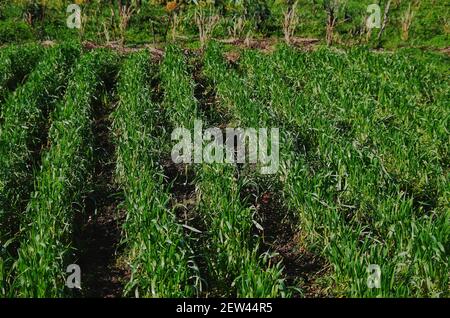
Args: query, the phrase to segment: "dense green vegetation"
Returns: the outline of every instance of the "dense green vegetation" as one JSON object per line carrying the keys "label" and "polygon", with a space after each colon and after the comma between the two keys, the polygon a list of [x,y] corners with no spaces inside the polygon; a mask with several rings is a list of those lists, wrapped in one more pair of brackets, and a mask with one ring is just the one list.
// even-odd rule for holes
{"label": "dense green vegetation", "polygon": [[5,103],[3,111],[3,122],[1,128],[0,141],[2,145],[0,154],[1,168],[0,181],[1,193],[0,206],[2,225],[2,233],[7,233],[8,226],[3,224],[3,216],[12,215],[20,210],[27,198],[32,182],[32,172],[29,168],[33,158],[33,153],[40,147],[45,135],[46,116],[51,112],[59,96],[63,93],[65,80],[68,76],[67,71],[79,53],[79,49],[71,46],[63,46],[48,51],[46,56],[29,77],[26,83],[17,90]]}
{"label": "dense green vegetation", "polygon": [[[52,40],[61,41],[71,39],[79,39],[102,43],[114,41],[124,42],[131,45],[160,42],[173,39],[173,34],[178,41],[197,41],[199,32],[196,17],[198,12],[206,12],[206,16],[220,16],[212,31],[213,37],[224,38],[236,37],[240,38],[283,37],[284,12],[296,1],[290,0],[246,0],[240,1],[230,0],[198,1],[199,6],[188,0],[167,1],[163,0],[117,1],[92,0],[88,1],[62,1],[19,0],[11,1],[1,0],[0,5],[0,43],[8,43],[33,40]],[[396,47],[408,45],[442,48],[449,45],[449,28],[450,6],[447,1],[430,0],[297,0],[296,12],[298,21],[294,34],[299,37],[315,37],[325,42],[327,35],[327,21],[330,14],[335,20],[331,27],[333,32],[333,42],[339,44],[367,43],[375,46],[379,46],[378,35],[379,29],[367,30],[365,21],[369,15],[366,8],[371,4],[379,4],[381,8],[381,20],[388,2],[390,3],[387,24],[380,43],[386,47]],[[69,14],[65,10],[70,3],[79,3],[82,9],[82,29],[70,29],[65,25]]]}
{"label": "dense green vegetation", "polygon": [[[447,103],[449,90],[448,81],[443,73],[445,62],[440,60],[433,69],[427,68],[407,51],[392,55],[371,54],[364,50],[353,50],[345,54],[321,51],[310,54],[299,53],[287,48],[281,48],[272,58],[256,54],[244,63],[258,97],[270,102],[280,116],[279,125],[289,127],[299,151],[286,176],[285,197],[291,209],[300,213],[301,227],[307,234],[307,243],[328,257],[333,268],[332,281],[337,284],[336,291],[353,296],[441,296],[447,293],[448,253],[446,249],[449,237],[448,172],[448,132],[445,127],[448,123],[449,109]],[[368,264],[380,264],[384,277],[381,291],[367,288],[365,275]]]}
{"label": "dense green vegetation", "polygon": [[38,62],[43,50],[40,46],[33,44],[32,45],[18,46],[10,46],[1,50],[0,53],[0,112],[1,115],[1,105],[7,97],[7,95],[23,82],[26,75],[28,75]]}
{"label": "dense green vegetation", "polygon": [[3,119],[0,132],[0,160],[1,164],[0,173],[0,240],[2,247],[0,258],[0,280],[4,282],[8,268],[8,246],[16,233],[19,223],[33,187],[33,169],[36,155],[45,139],[46,119],[64,90],[64,83],[68,76],[67,72],[79,53],[79,48],[67,45],[49,50],[44,58],[30,75],[26,83],[17,90],[14,94],[9,96],[3,107]]}
{"label": "dense green vegetation", "polygon": [[[0,136],[0,297],[63,297],[77,294],[65,287],[67,265],[78,262],[83,252],[77,243],[84,222],[96,222],[98,196],[114,195],[119,203],[108,206],[108,213],[121,216],[109,224],[119,227],[120,245],[114,246],[112,258],[123,271],[115,296],[140,297],[285,297],[315,295],[337,297],[449,297],[450,195],[449,150],[450,87],[449,56],[408,48],[390,52],[377,52],[366,46],[339,49],[322,47],[306,52],[284,43],[276,46],[273,52],[232,47],[211,40],[202,50],[180,48],[176,43],[165,46],[163,57],[144,50],[127,54],[105,49],[83,50],[79,45],[61,44],[46,49],[34,44],[0,48],[0,103],[1,107]],[[224,139],[224,128],[279,128],[280,166],[274,174],[261,174],[262,163],[175,163],[170,158],[175,141],[171,139],[174,128],[186,128],[191,134],[197,120],[202,120],[204,129],[216,126]],[[275,18],[277,5],[272,4],[266,21],[253,16],[259,35],[282,35]],[[380,288],[368,286],[368,265],[379,265],[381,272]],[[333,42],[355,41],[343,24],[335,25]],[[307,254],[319,259],[316,269],[293,270]],[[297,35],[326,36],[318,23],[316,29],[300,24]],[[411,44],[429,45],[418,27],[410,29]],[[132,18],[123,41],[130,44],[129,36],[147,4],[143,0],[141,10]],[[381,43],[395,45],[394,18]],[[82,285],[100,283],[82,268]],[[101,173],[108,161],[114,166],[114,181]],[[99,191],[98,182],[110,183],[120,193]],[[403,1],[392,1],[393,18],[404,5]],[[3,3],[2,24],[14,10]],[[319,0],[307,3],[326,18]],[[347,10],[362,10],[364,3],[348,2]],[[41,22],[51,19],[55,9],[48,7]],[[285,242],[281,248],[274,235],[282,231]],[[189,5],[174,10],[189,17]],[[232,8],[219,6],[218,10],[225,18]],[[160,3],[148,7],[165,14]],[[81,39],[88,39],[91,31],[87,25]],[[104,250],[110,240],[96,240]],[[112,149],[99,151],[110,139]],[[298,10],[309,6],[305,1],[299,1]],[[92,1],[85,5],[94,10],[97,3]],[[314,22],[300,13],[300,21]],[[377,45],[376,33],[368,43]],[[422,1],[421,11],[432,2]],[[185,34],[196,37],[186,26]],[[103,98],[111,102],[107,110]],[[96,158],[106,153],[112,158]]]}

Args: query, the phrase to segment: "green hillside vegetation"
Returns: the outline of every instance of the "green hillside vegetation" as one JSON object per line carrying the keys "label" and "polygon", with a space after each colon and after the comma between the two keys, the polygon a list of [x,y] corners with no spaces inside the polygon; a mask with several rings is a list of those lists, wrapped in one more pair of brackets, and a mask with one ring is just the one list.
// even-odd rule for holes
{"label": "green hillside vegetation", "polygon": [[[214,38],[249,37],[254,38],[283,37],[283,13],[294,4],[294,0],[235,0],[197,1],[197,5],[191,0],[168,1],[160,0],[109,0],[46,1],[38,0],[0,0],[0,43],[23,42],[33,40],[48,40],[61,41],[69,39],[79,39],[101,43],[116,41],[122,41],[127,45],[138,45],[146,43],[159,43],[174,39],[175,33],[175,41],[194,42],[198,40],[199,30],[196,21],[196,13],[206,11],[207,15],[219,16],[220,20],[215,23],[212,33]],[[295,36],[316,38],[325,43],[328,15],[332,10],[332,16],[336,18],[333,28],[333,44],[366,44],[391,48],[406,46],[441,48],[449,46],[450,40],[450,3],[446,1],[432,0],[298,0],[295,11],[298,18],[298,24],[294,31]],[[390,5],[387,24],[380,42],[378,40],[378,28],[368,34],[365,21],[369,15],[366,8],[371,4],[380,4],[382,18],[388,1]],[[70,13],[66,13],[67,5],[73,2],[79,3],[82,11],[82,29],[69,29],[65,23]]]}

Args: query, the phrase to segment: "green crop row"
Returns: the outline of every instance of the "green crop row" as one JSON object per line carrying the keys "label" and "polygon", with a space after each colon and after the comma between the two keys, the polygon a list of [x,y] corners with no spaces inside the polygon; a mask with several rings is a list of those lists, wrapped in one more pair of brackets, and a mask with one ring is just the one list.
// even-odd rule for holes
{"label": "green crop row", "polygon": [[[293,131],[299,151],[297,159],[288,172],[286,186],[286,199],[289,205],[300,213],[301,227],[312,247],[318,245],[333,267],[332,278],[338,287],[334,292],[355,296],[400,296],[417,295],[441,296],[446,294],[448,260],[444,247],[448,241],[448,204],[446,200],[448,180],[441,164],[445,159],[446,152],[443,144],[442,125],[448,117],[448,109],[442,106],[449,87],[439,82],[439,77],[428,76],[419,65],[411,65],[401,56],[378,56],[362,50],[355,50],[344,54],[324,51],[307,54],[281,47],[273,56],[267,57],[257,54],[242,63],[253,83],[250,87],[267,103],[271,103],[280,116],[280,124]],[[369,289],[367,285],[367,268],[369,264],[380,264],[382,274],[381,289]],[[437,127],[427,126],[432,121]]]}
{"label": "green crop row", "polygon": [[35,66],[39,60],[43,51],[42,47],[38,45],[32,44],[31,45],[17,46],[10,46],[1,50],[0,51],[0,103],[2,103],[11,89],[17,86],[24,78]]}
{"label": "green crop row", "polygon": [[184,127],[191,130],[194,128],[194,122],[199,114],[198,102],[194,96],[194,84],[191,79],[190,71],[190,67],[181,49],[173,45],[169,45],[166,49],[165,56],[160,68],[161,85],[164,90],[164,94],[163,105],[166,119],[171,123],[173,127]]}
{"label": "green crop row", "polygon": [[[287,296],[281,264],[271,264],[271,256],[267,253],[261,254],[259,238],[252,235],[256,220],[255,212],[242,197],[246,184],[249,180],[238,174],[235,166],[219,165],[204,165],[199,175],[199,181],[201,192],[200,208],[209,218],[210,230],[213,243],[211,247],[215,256],[211,261],[211,268],[217,277],[222,278],[222,284],[230,283],[238,297],[272,297]],[[227,107],[227,111],[232,115],[234,125],[242,124],[247,127],[256,128],[260,127],[260,123],[269,123],[270,115],[259,107],[258,103],[251,98],[251,93],[246,88],[245,82],[241,80],[236,72],[230,70],[223,59],[221,49],[215,44],[211,44],[206,51],[204,59],[204,76],[214,85],[219,102]]]}
{"label": "green crop row", "polygon": [[[194,129],[195,120],[198,119],[199,110],[197,102],[194,96],[194,86],[190,79],[190,70],[183,53],[181,49],[173,45],[169,45],[166,49],[164,58],[160,66],[159,73],[159,77],[160,83],[163,88],[163,93],[162,108],[164,112],[164,120],[170,125],[171,129],[182,128],[187,128],[190,132]],[[196,279],[194,283],[198,294],[205,291],[203,284],[207,279],[204,272],[198,269],[198,264],[202,262],[201,258],[205,256],[203,248],[199,242],[199,236],[194,232],[189,232],[189,234],[185,233],[185,239],[191,247],[196,246],[192,251],[192,263],[197,272]],[[182,178],[187,178],[189,171],[194,170],[192,166],[185,165],[179,170],[184,170],[185,176]],[[177,204],[177,198],[172,196],[171,200],[175,208]],[[170,147],[165,150],[164,157],[170,151]],[[170,145],[172,144],[169,140],[166,144]],[[169,180],[170,183],[176,180]],[[209,286],[209,281],[205,283]]]}
{"label": "green crop row", "polygon": [[[17,90],[14,95],[10,95],[4,105],[3,114],[4,122],[1,127],[0,134],[0,262],[0,280],[3,286],[6,278],[5,273],[11,265],[7,256],[11,250],[10,246],[19,227],[19,222],[33,186],[33,176],[32,169],[34,160],[45,137],[46,125],[46,117],[48,113],[62,94],[71,64],[79,54],[79,48],[71,46],[61,46],[48,51],[45,57],[30,75],[26,83]],[[6,293],[2,287],[1,294]]]}
{"label": "green crop row", "polygon": [[124,64],[121,71],[118,90],[120,102],[114,114],[114,128],[117,147],[117,178],[125,195],[125,205],[127,216],[124,226],[125,237],[123,242],[127,248],[127,259],[131,268],[131,278],[124,290],[125,294],[140,297],[181,297],[192,296],[195,292],[192,282],[196,274],[190,259],[191,252],[183,235],[182,229],[169,205],[169,190],[164,183],[164,177],[158,162],[158,153],[161,141],[158,124],[160,115],[156,104],[152,101],[151,78],[155,71],[151,65],[148,51],[131,56]]}
{"label": "green crop row", "polygon": [[92,104],[98,91],[113,65],[117,64],[117,56],[105,51],[94,51],[83,56],[75,67],[67,88],[67,92],[63,101],[57,104],[49,134],[50,149],[42,155],[42,165],[35,182],[35,190],[28,205],[22,230],[25,234],[18,252],[18,258],[15,268],[16,279],[13,285],[15,296],[24,297],[62,297],[65,293],[65,267],[68,261],[73,260],[72,249],[73,222],[75,213],[83,213],[75,208],[74,204],[82,205],[83,196],[88,192],[89,176],[92,169],[93,160]]}
{"label": "green crop row", "polygon": [[68,76],[68,70],[75,58],[79,53],[79,48],[66,46],[56,48],[49,51],[44,59],[30,76],[27,82],[13,95],[6,101],[4,111],[4,121],[0,133],[0,167],[0,217],[2,232],[0,236],[3,242],[3,234],[8,227],[3,222],[7,214],[20,211],[27,197],[32,177],[30,166],[33,155],[38,149],[45,138],[46,115],[50,112],[64,88],[64,83]]}

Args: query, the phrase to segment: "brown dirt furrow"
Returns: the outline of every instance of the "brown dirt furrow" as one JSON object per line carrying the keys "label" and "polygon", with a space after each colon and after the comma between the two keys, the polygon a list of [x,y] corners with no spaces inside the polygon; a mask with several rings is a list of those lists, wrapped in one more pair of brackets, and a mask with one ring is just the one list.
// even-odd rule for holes
{"label": "brown dirt furrow", "polygon": [[79,231],[76,235],[78,243],[79,259],[78,263],[81,269],[82,276],[81,281],[82,288],[81,295],[85,297],[113,298],[122,296],[123,287],[129,275],[129,271],[120,257],[122,253],[121,243],[122,226],[125,219],[125,211],[120,205],[123,200],[123,196],[114,180],[115,158],[115,148],[112,142],[110,115],[114,104],[110,101],[104,102],[94,109],[94,152],[95,164],[92,183],[94,187],[85,200],[85,211],[81,220],[76,221],[79,225]]}

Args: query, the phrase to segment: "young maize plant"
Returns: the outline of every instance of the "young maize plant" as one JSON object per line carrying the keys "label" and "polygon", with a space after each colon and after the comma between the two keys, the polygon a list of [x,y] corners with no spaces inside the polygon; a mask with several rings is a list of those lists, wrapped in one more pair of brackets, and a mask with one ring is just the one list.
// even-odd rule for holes
{"label": "young maize plant", "polygon": [[[443,246],[448,238],[448,215],[445,211],[445,203],[436,205],[431,218],[425,212],[424,208],[414,204],[414,196],[403,193],[401,176],[396,174],[390,169],[383,153],[394,145],[397,153],[394,159],[397,167],[403,167],[405,175],[415,172],[427,177],[439,197],[445,194],[445,181],[438,177],[444,172],[433,154],[439,152],[435,145],[433,152],[427,151],[428,143],[407,133],[419,129],[404,124],[413,121],[413,109],[424,107],[438,111],[433,104],[418,105],[416,101],[406,100],[409,96],[400,88],[391,90],[389,98],[397,99],[397,105],[390,105],[391,112],[403,119],[396,123],[397,129],[386,127],[377,112],[387,103],[385,88],[402,82],[380,83],[377,73],[361,72],[365,64],[376,67],[387,78],[401,77],[412,73],[398,67],[404,65],[406,61],[398,62],[388,58],[384,61],[372,54],[358,50],[349,52],[347,57],[327,52],[320,52],[308,55],[281,48],[274,57],[266,58],[258,54],[244,64],[254,83],[253,88],[262,99],[270,100],[274,95],[280,106],[280,121],[285,122],[290,119],[304,149],[288,173],[286,185],[286,197],[289,204],[301,213],[302,227],[312,243],[319,243],[334,269],[333,278],[345,294],[355,296],[379,296],[380,290],[368,288],[366,271],[369,264],[380,264],[383,276],[381,290],[383,296],[432,295],[443,295],[446,283],[441,281],[449,267]],[[408,92],[422,100],[431,92]],[[418,166],[423,158],[432,165],[426,169]],[[429,78],[427,84],[436,89],[441,84]],[[430,250],[423,250],[423,243],[433,244]],[[443,98],[446,93],[439,90],[435,98]],[[352,66],[349,61],[360,61],[361,65]],[[392,136],[398,139],[392,145]]]}
{"label": "young maize plant", "polygon": [[117,178],[125,195],[125,206],[127,210],[127,218],[124,225],[125,239],[124,243],[127,247],[127,254],[131,269],[131,278],[124,290],[125,295],[133,295],[137,297],[186,297],[193,296],[195,292],[194,284],[195,274],[194,265],[189,258],[191,253],[181,227],[169,205],[169,190],[164,183],[163,173],[158,163],[158,154],[162,137],[159,131],[159,110],[152,100],[152,93],[150,88],[153,72],[148,52],[142,52],[130,56],[121,69],[118,91],[120,102],[113,116],[114,120],[115,140],[117,147]]}
{"label": "young maize plant", "polygon": [[[233,288],[229,291],[240,297],[271,297],[288,296],[282,275],[281,264],[270,265],[270,256],[266,253],[260,256],[259,239],[252,236],[254,224],[254,212],[241,197],[246,182],[245,178],[236,178],[236,170],[234,166],[214,165],[208,166],[204,165],[198,177],[201,191],[200,209],[209,217],[210,231],[213,242],[211,247],[214,257],[210,259],[210,267],[225,289],[228,282]],[[236,122],[252,127],[258,127],[269,122],[270,114],[261,109],[257,103],[253,101],[243,81],[238,78],[236,74],[228,68],[222,57],[220,47],[213,43],[207,48],[204,59],[204,74],[215,85],[218,98],[223,104],[228,106],[228,110]]]}
{"label": "young maize plant", "polygon": [[[5,280],[11,265],[8,255],[11,250],[10,246],[18,229],[22,211],[28,200],[33,184],[32,174],[33,158],[38,152],[45,137],[46,116],[63,91],[68,70],[80,52],[80,48],[69,45],[64,45],[48,51],[45,57],[30,75],[26,83],[17,90],[14,95],[9,96],[3,108],[3,122],[0,128],[0,267],[0,280],[2,287],[6,285]],[[6,288],[2,288],[0,292],[4,294]]]}
{"label": "young maize plant", "polygon": [[[40,45],[30,44],[32,45],[14,46],[15,45],[0,50],[0,104],[4,101],[10,91],[11,91],[20,84],[23,80],[32,70],[36,65],[39,60],[44,49]],[[0,107],[0,115],[1,113],[1,105]]]}
{"label": "young maize plant", "polygon": [[12,292],[19,297],[62,297],[65,293],[65,287],[66,266],[71,263],[71,242],[73,231],[74,214],[77,210],[73,204],[82,205],[83,196],[88,192],[88,181],[93,161],[92,104],[103,83],[111,73],[118,61],[117,55],[104,51],[99,50],[85,55],[80,59],[72,74],[64,100],[57,104],[53,116],[53,122],[49,133],[50,149],[43,154],[41,168],[37,175],[34,192],[28,205],[25,218],[26,222],[21,231],[25,233],[18,251],[18,259],[15,267],[16,279],[13,285]]}

